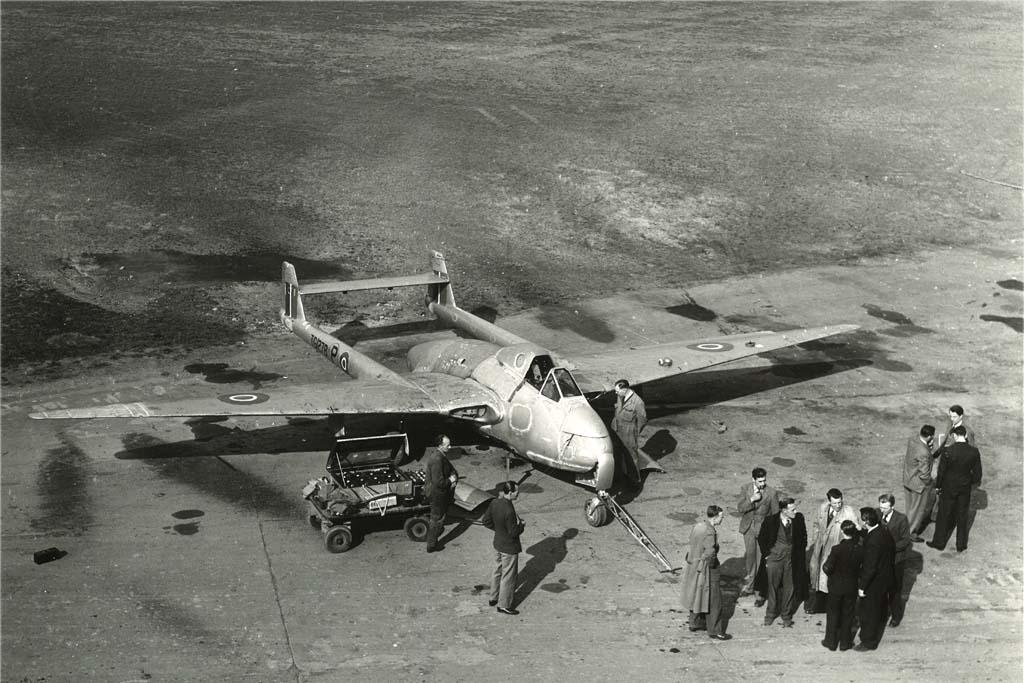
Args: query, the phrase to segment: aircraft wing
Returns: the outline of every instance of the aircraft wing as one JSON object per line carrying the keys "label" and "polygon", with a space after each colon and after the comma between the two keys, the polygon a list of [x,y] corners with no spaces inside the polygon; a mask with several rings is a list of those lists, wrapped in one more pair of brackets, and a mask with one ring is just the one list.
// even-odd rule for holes
{"label": "aircraft wing", "polygon": [[782,348],[858,329],[858,325],[837,325],[823,327],[788,330],[780,332],[762,331],[696,340],[679,341],[612,351],[573,358],[570,367],[583,384],[594,383],[609,391],[617,379],[624,378],[636,385],[677,374],[689,372]]}
{"label": "aircraft wing", "polygon": [[257,416],[313,416],[365,414],[430,414],[447,415],[465,410],[469,413],[454,415],[483,421],[497,410],[493,395],[473,383],[444,376],[425,375],[424,387],[361,379],[328,383],[276,387],[260,391],[246,391],[173,401],[134,402],[65,409],[43,410],[31,413],[29,417],[35,419],[135,418],[167,418]]}

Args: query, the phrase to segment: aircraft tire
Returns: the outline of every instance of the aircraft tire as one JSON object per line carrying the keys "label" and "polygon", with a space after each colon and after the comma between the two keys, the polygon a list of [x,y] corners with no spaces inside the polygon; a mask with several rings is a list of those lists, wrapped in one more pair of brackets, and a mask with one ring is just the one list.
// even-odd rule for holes
{"label": "aircraft tire", "polygon": [[333,527],[326,533],[324,542],[327,550],[332,553],[341,553],[345,552],[351,548],[353,544],[353,535],[351,529],[347,526],[342,525]]}
{"label": "aircraft tire", "polygon": [[588,524],[593,527],[600,527],[605,525],[610,521],[611,515],[607,507],[600,498],[595,496],[588,500],[585,507],[585,514]]}
{"label": "aircraft tire", "polygon": [[415,542],[425,542],[426,540],[429,524],[423,517],[411,517],[404,522],[404,529],[408,537]]}

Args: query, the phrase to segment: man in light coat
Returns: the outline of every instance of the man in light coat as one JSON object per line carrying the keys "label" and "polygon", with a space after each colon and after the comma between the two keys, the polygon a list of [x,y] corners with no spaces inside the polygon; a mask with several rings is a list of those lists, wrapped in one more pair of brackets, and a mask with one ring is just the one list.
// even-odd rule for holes
{"label": "man in light coat", "polygon": [[833,488],[827,491],[827,500],[819,506],[813,522],[813,538],[810,553],[809,573],[810,577],[810,591],[805,606],[805,613],[824,612],[828,590],[828,576],[820,569],[829,556],[831,549],[843,539],[841,528],[842,522],[847,520],[857,523],[859,516],[858,512],[851,506],[844,504],[843,495],[839,489]]}
{"label": "man in light coat", "polygon": [[664,469],[645,453],[641,452],[639,441],[641,432],[647,424],[647,417],[645,403],[633,390],[627,380],[621,379],[615,382],[616,404],[611,426],[630,455],[631,462],[627,463],[627,475],[635,486],[639,484],[642,471],[649,469],[664,472]]}
{"label": "man in light coat", "polygon": [[709,505],[706,512],[706,519],[695,524],[690,536],[690,547],[686,557],[687,566],[682,585],[682,607],[689,612],[689,631],[707,630],[709,638],[719,640],[728,640],[732,637],[725,634],[721,614],[720,564],[718,558],[719,547],[716,528],[722,523],[724,516],[722,508],[716,505]]}
{"label": "man in light coat", "polygon": [[907,442],[906,452],[903,462],[903,484],[906,501],[906,514],[911,528],[911,540],[915,542],[925,541],[920,535],[929,522],[931,507],[934,503],[934,481],[931,473],[933,457],[932,452],[935,430],[934,426],[926,424],[922,426],[918,434],[910,437]]}

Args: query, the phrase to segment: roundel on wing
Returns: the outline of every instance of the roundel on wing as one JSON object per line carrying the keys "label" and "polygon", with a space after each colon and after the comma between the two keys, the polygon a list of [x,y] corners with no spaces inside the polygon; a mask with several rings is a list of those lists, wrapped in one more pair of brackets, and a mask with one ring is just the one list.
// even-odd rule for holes
{"label": "roundel on wing", "polygon": [[218,396],[219,400],[226,403],[236,405],[252,405],[262,403],[269,400],[269,395],[261,393],[236,393],[238,394],[222,395]]}
{"label": "roundel on wing", "polygon": [[723,342],[704,342],[702,343],[689,344],[686,348],[697,351],[713,353],[730,351],[734,348],[731,344]]}

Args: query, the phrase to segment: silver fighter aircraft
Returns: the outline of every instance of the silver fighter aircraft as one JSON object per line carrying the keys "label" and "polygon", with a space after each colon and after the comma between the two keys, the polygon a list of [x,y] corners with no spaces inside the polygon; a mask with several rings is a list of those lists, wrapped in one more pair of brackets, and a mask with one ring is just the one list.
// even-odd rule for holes
{"label": "silver fighter aircraft", "polygon": [[[299,284],[293,265],[282,263],[283,305],[279,313],[284,326],[351,377],[352,381],[339,381],[173,402],[134,403],[36,412],[29,416],[36,419],[108,418],[182,418],[248,416],[331,416],[384,415],[455,420],[470,426],[522,458],[574,476],[577,483],[596,492],[584,509],[589,524],[599,527],[611,518],[606,503],[615,473],[614,444],[605,425],[568,369],[575,368],[608,391],[619,377],[629,377],[632,386],[857,329],[854,324],[775,332],[763,331],[706,339],[679,341],[575,357],[569,365],[542,347],[457,307],[443,254],[430,253],[430,272],[407,276]],[[409,286],[426,286],[426,306],[439,320],[471,337],[431,341],[414,346],[408,353],[409,374],[396,373],[307,320],[303,306],[303,296]]]}

